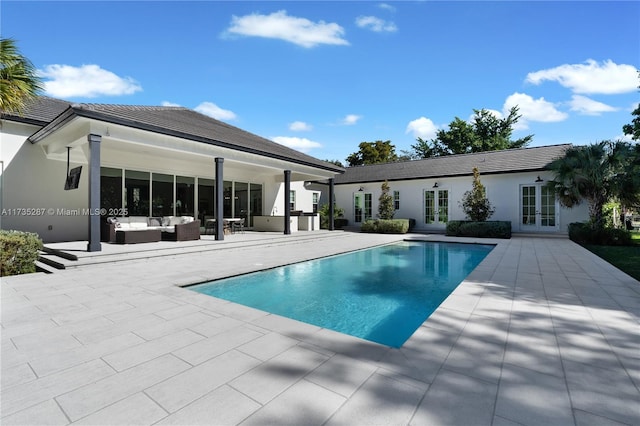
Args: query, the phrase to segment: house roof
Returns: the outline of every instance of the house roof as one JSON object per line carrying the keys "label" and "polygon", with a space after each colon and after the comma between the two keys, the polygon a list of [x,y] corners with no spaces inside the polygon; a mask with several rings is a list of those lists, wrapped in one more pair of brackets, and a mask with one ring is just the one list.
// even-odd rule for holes
{"label": "house roof", "polygon": [[341,174],[344,169],[331,163],[323,161],[277,143],[184,107],[146,106],[80,103],[74,103],[46,97],[37,97],[21,116],[5,114],[3,118],[10,120],[42,125],[41,129],[29,138],[34,143],[74,117],[83,117],[182,138],[195,141],[311,166]]}
{"label": "house roof", "polygon": [[472,175],[472,169],[476,166],[481,174],[496,174],[545,170],[551,161],[563,156],[570,144],[557,145],[495,151],[434,157],[427,159],[351,167],[347,168],[344,174],[336,176],[335,185],[344,184],[373,182],[386,180],[391,181],[450,177]]}

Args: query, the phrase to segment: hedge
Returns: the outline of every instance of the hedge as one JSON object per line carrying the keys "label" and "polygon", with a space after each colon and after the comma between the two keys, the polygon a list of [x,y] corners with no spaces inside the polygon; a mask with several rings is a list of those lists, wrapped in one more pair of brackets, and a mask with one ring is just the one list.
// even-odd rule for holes
{"label": "hedge", "polygon": [[0,276],[5,276],[37,272],[35,263],[38,258],[39,252],[42,248],[42,242],[37,234],[28,232],[0,230]]}
{"label": "hedge", "polygon": [[362,225],[361,232],[370,233],[397,234],[403,234],[408,232],[410,224],[410,219],[374,219],[372,220],[366,220]]}
{"label": "hedge", "polygon": [[446,236],[470,237],[491,238],[502,238],[507,239],[511,238],[511,221],[485,221],[481,222],[467,221],[448,221],[446,228]]}
{"label": "hedge", "polygon": [[587,244],[617,246],[623,246],[632,245],[633,243],[630,232],[624,229],[610,228],[594,229],[587,223],[572,223],[568,225],[569,237],[572,241],[582,245]]}

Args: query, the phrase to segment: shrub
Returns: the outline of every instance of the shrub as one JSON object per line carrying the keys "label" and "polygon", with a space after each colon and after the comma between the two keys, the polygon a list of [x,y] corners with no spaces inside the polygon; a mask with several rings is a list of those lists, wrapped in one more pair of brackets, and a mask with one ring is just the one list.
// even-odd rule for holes
{"label": "shrub", "polygon": [[[318,211],[320,215],[321,229],[328,229],[329,215],[329,203],[322,205]],[[344,209],[339,207],[334,203],[334,227],[338,229],[338,223],[339,219],[344,213]],[[345,220],[345,224],[340,226],[346,226],[346,218]]]}
{"label": "shrub", "polygon": [[409,219],[391,219],[387,220],[381,219],[376,219],[372,220],[367,220],[363,223],[361,228],[361,232],[373,233],[396,234],[403,234],[408,232],[409,228]]}
{"label": "shrub", "polygon": [[486,190],[480,179],[480,175],[477,167],[473,167],[473,183],[472,190],[465,192],[459,204],[469,219],[477,222],[486,221],[495,211],[486,196]]}
{"label": "shrub", "polygon": [[630,232],[624,229],[612,228],[607,228],[595,229],[587,223],[572,223],[568,225],[569,237],[572,241],[582,245],[587,244],[617,246],[633,245],[631,234]]}
{"label": "shrub", "polygon": [[387,181],[384,181],[381,187],[381,194],[379,198],[378,215],[380,219],[388,220],[392,219],[395,213],[393,197],[389,194],[390,190],[390,187]]}
{"label": "shrub", "polygon": [[38,257],[39,251],[42,247],[42,242],[37,234],[27,232],[0,230],[0,276],[5,276],[29,273],[32,273],[36,271],[35,263]]}
{"label": "shrub", "polygon": [[507,239],[511,238],[511,221],[484,221],[480,222],[470,221],[448,221],[446,229],[446,235],[450,236],[467,237],[496,238],[503,238]]}

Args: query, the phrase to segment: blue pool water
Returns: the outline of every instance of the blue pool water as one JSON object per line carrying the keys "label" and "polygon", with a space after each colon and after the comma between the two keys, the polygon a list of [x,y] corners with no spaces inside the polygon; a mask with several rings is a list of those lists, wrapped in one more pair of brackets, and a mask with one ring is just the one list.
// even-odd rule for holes
{"label": "blue pool water", "polygon": [[194,286],[190,289],[209,295],[361,338],[393,347],[400,347],[494,247],[490,245],[418,242],[405,242],[394,244],[291,265]]}

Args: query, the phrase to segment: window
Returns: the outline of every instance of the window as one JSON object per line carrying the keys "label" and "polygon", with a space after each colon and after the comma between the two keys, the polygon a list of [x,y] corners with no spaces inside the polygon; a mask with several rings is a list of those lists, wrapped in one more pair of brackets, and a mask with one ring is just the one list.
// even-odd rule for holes
{"label": "window", "polygon": [[393,191],[393,195],[394,207],[395,210],[399,210],[400,208],[400,192],[398,191]]}
{"label": "window", "polygon": [[449,203],[448,196],[448,190],[429,190],[424,192],[425,208],[425,224],[439,223],[442,224],[448,222],[448,207]]}
{"label": "window", "polygon": [[122,207],[122,169],[118,169],[103,167],[101,169],[101,187],[100,191],[101,199],[101,208],[105,209],[109,212],[113,213],[120,212]]}
{"label": "window", "polygon": [[372,194],[370,193],[365,193],[364,196],[364,219],[367,220],[372,219]]}
{"label": "window", "polygon": [[296,191],[292,190],[290,190],[290,202],[289,207],[290,205],[290,210],[295,210],[296,200]]}
{"label": "window", "polygon": [[152,217],[172,216],[174,214],[173,210],[174,190],[174,175],[169,175],[157,173],[153,173],[152,178]]}
{"label": "window", "polygon": [[129,216],[149,216],[150,210],[149,198],[150,196],[150,173],[138,171],[126,170],[125,173],[125,208]]}
{"label": "window", "polygon": [[319,193],[315,192],[313,193],[312,194],[312,209],[313,213],[318,213]]}
{"label": "window", "polygon": [[176,176],[176,216],[194,216],[195,198],[195,179],[191,177]]}
{"label": "window", "polygon": [[204,224],[206,219],[211,219],[214,215],[214,209],[215,181],[211,179],[199,178],[198,181],[198,215],[201,219],[201,224]]}

